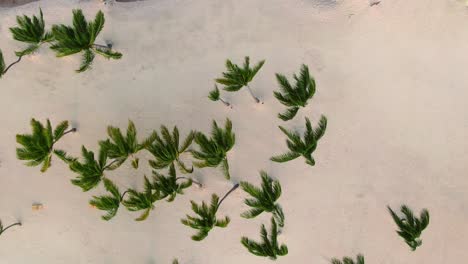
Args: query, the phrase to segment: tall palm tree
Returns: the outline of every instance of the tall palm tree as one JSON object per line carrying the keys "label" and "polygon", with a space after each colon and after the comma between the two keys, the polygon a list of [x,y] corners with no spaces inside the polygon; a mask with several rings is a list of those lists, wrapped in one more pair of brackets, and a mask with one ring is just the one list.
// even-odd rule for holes
{"label": "tall palm tree", "polygon": [[254,218],[264,212],[268,212],[273,214],[273,216],[277,221],[280,227],[284,227],[284,214],[282,209],[280,205],[276,202],[281,195],[281,186],[279,182],[270,178],[266,172],[262,171],[260,173],[262,180],[261,189],[249,183],[244,181],[240,183],[243,190],[252,196],[252,198],[245,199],[245,204],[253,208],[243,213],[241,216],[245,218]]}
{"label": "tall palm tree", "polygon": [[195,150],[191,150],[192,156],[200,161],[192,163],[198,168],[209,167],[216,167],[221,166],[223,172],[226,178],[230,180],[229,165],[227,157],[227,152],[231,150],[235,143],[235,135],[232,131],[232,122],[226,118],[225,129],[219,128],[215,120],[213,122],[211,134],[211,138],[209,138],[200,132],[197,132],[195,136],[195,142],[199,145],[200,149],[199,151]]}
{"label": "tall palm tree", "polygon": [[318,142],[324,134],[327,126],[327,120],[325,116],[321,116],[317,129],[312,128],[310,120],[306,117],[306,130],[304,133],[304,139],[302,140],[298,132],[291,132],[287,130],[281,126],[279,126],[280,130],[289,138],[286,141],[288,147],[290,151],[284,154],[272,157],[271,160],[275,162],[286,162],[297,158],[302,156],[306,159],[306,163],[312,166],[315,166],[315,161],[311,154],[316,150]]}
{"label": "tall palm tree", "polygon": [[43,14],[41,9],[39,9],[39,17],[34,16],[33,14],[32,18],[25,15],[21,16],[17,16],[16,19],[18,26],[9,28],[12,34],[14,39],[21,42],[29,44],[26,48],[20,51],[15,52],[17,60],[10,64],[11,65],[6,66],[1,49],[0,52],[0,78],[13,66],[21,61],[22,57],[30,54],[34,52],[44,43],[49,42],[53,40],[53,35],[49,32],[45,30],[45,23],[43,18]]}
{"label": "tall palm tree", "polygon": [[105,22],[104,14],[100,11],[96,14],[95,21],[87,22],[83,14],[82,10],[76,8],[73,12],[73,26],[61,25],[54,25],[52,28],[54,38],[54,42],[50,49],[55,50],[57,58],[83,52],[81,65],[77,72],[82,72],[88,70],[91,66],[96,54],[98,54],[108,59],[120,59],[123,54],[112,50],[112,45],[101,45],[95,43],[97,37],[102,30]]}
{"label": "tall palm tree", "polygon": [[216,194],[212,194],[210,206],[209,206],[203,201],[201,205],[199,205],[193,201],[191,201],[192,209],[198,216],[193,217],[189,215],[185,215],[187,219],[181,219],[182,224],[198,230],[196,234],[191,237],[193,241],[200,241],[207,237],[209,232],[215,227],[219,227],[224,228],[229,224],[230,218],[226,216],[226,217],[222,219],[217,219],[216,214],[220,206],[229,194],[239,187],[239,184],[236,184],[231,190],[227,192],[220,201],[219,198]]}
{"label": "tall palm tree", "polygon": [[26,166],[37,166],[42,164],[41,168],[41,172],[45,172],[51,165],[52,153],[54,153],[61,158],[65,158],[65,152],[62,150],[54,149],[54,145],[64,136],[69,133],[77,131],[73,128],[67,130],[69,126],[68,121],[62,121],[53,131],[51,123],[48,118],[45,126],[35,119],[31,119],[32,134],[20,134],[16,135],[16,140],[18,144],[22,145],[22,147],[16,149],[17,158],[20,160],[26,160]]}
{"label": "tall palm tree", "polygon": [[277,73],[276,76],[278,82],[280,86],[280,91],[274,91],[274,96],[284,105],[289,108],[283,113],[278,114],[278,117],[284,121],[290,120],[294,118],[298,111],[300,107],[304,107],[307,105],[307,101],[313,97],[316,89],[315,84],[315,80],[310,76],[308,67],[304,63],[301,67],[299,78],[295,73],[293,76],[293,78],[296,82],[294,86],[291,85],[287,78],[283,75]]}
{"label": "tall palm tree", "polygon": [[420,214],[420,218],[417,218],[409,207],[403,204],[400,209],[400,210],[404,216],[400,217],[387,205],[388,210],[399,229],[396,233],[405,240],[406,244],[410,247],[412,251],[415,251],[418,247],[422,245],[422,241],[420,238],[422,231],[428,226],[430,217],[427,209],[423,209]]}
{"label": "tall palm tree", "polygon": [[364,256],[362,254],[358,254],[356,259],[356,263],[352,258],[348,257],[344,257],[342,261],[338,260],[340,259],[333,258],[331,262],[333,264],[365,264],[364,260]]}
{"label": "tall palm tree", "polygon": [[15,226],[21,226],[22,224],[21,222],[17,222],[10,225],[6,227],[4,227],[0,219],[0,236],[7,230],[12,227]]}
{"label": "tall palm tree", "polygon": [[231,92],[239,91],[241,88],[246,87],[251,95],[255,102],[260,103],[260,101],[253,93],[249,85],[255,76],[265,63],[265,60],[263,60],[258,63],[252,68],[250,66],[250,59],[247,55],[244,59],[244,63],[242,67],[239,66],[233,63],[228,59],[226,61],[226,65],[227,71],[222,73],[223,77],[215,79],[216,82],[220,84],[225,85],[224,90]]}
{"label": "tall palm tree", "polygon": [[257,256],[268,257],[273,260],[276,260],[278,256],[284,256],[288,254],[288,250],[287,246],[283,244],[279,245],[277,238],[278,234],[279,234],[277,225],[274,219],[275,218],[271,218],[271,228],[269,237],[265,225],[262,224],[261,229],[261,236],[262,242],[260,243],[252,240],[246,237],[242,237],[241,242],[248,250],[251,253]]}

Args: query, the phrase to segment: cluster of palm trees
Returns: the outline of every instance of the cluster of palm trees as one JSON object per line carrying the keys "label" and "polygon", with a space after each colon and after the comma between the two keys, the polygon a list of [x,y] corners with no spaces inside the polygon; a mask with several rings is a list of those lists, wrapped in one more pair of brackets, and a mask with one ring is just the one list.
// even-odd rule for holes
{"label": "cluster of palm trees", "polygon": [[39,15],[30,17],[25,15],[16,17],[17,26],[9,28],[14,39],[28,45],[23,49],[15,52],[16,60],[7,65],[2,52],[0,49],[0,78],[10,70],[13,66],[21,61],[23,57],[34,53],[44,44],[50,44],[50,48],[55,52],[57,57],[63,57],[78,53],[82,53],[81,66],[75,71],[82,72],[90,69],[96,54],[98,54],[109,59],[120,59],[122,54],[113,50],[111,44],[102,45],[96,43],[96,39],[103,28],[105,23],[105,19],[104,15],[100,10],[96,15],[94,20],[88,22],[84,16],[82,10],[78,9],[73,10],[73,20],[72,26],[64,25],[53,25],[50,31],[47,31],[42,10],[39,10]]}

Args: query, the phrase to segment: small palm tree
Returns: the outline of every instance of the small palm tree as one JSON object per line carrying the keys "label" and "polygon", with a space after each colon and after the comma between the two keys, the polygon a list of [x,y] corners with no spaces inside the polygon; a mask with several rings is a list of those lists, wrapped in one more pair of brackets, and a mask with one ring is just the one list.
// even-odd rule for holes
{"label": "small palm tree", "polygon": [[248,250],[251,253],[257,256],[268,257],[273,260],[276,260],[278,256],[284,256],[288,254],[288,250],[287,246],[283,244],[280,246],[277,240],[278,232],[278,228],[274,218],[271,218],[271,226],[270,235],[269,237],[266,228],[262,223],[260,234],[261,233],[262,242],[261,243],[253,241],[246,237],[242,237],[241,242]]}
{"label": "small palm tree", "polygon": [[93,206],[100,210],[106,211],[106,214],[100,217],[104,220],[108,221],[116,215],[121,203],[122,203],[124,197],[127,192],[121,194],[117,186],[113,182],[106,178],[103,178],[104,185],[106,190],[111,194],[109,195],[97,196],[93,196],[93,199],[89,203]]}
{"label": "small palm tree", "polygon": [[389,206],[387,206],[388,210],[399,229],[397,232],[399,236],[403,238],[410,248],[415,252],[416,248],[422,245],[422,241],[420,238],[422,231],[428,226],[429,222],[429,213],[427,209],[423,209],[420,214],[420,218],[415,217],[411,209],[407,205],[402,205],[400,209],[404,216],[400,218]]}
{"label": "small palm tree", "polygon": [[254,77],[264,64],[266,60],[263,60],[258,63],[252,68],[250,68],[250,60],[248,56],[246,56],[244,61],[243,68],[237,65],[232,63],[229,59],[226,61],[226,65],[227,71],[222,73],[223,77],[215,79],[216,82],[220,84],[225,85],[224,90],[231,92],[239,91],[242,87],[246,87],[254,100],[258,103],[260,103],[260,101],[253,93],[251,89],[248,84],[252,81]]}
{"label": "small palm tree", "polygon": [[127,191],[129,195],[128,199],[122,202],[126,207],[130,211],[138,211],[145,210],[139,217],[134,220],[138,221],[142,221],[146,219],[151,211],[155,208],[154,203],[158,200],[160,200],[160,195],[159,191],[154,189],[151,183],[145,175],[144,180],[145,180],[144,187],[144,192],[138,192],[132,189],[130,189]]}
{"label": "small palm tree", "polygon": [[172,263],[173,264],[179,264],[178,259],[174,259]]}
{"label": "small palm tree", "polygon": [[280,86],[281,91],[274,91],[274,96],[284,105],[289,108],[283,113],[278,114],[278,117],[284,121],[290,120],[294,118],[298,111],[300,107],[304,107],[307,105],[307,101],[313,97],[315,93],[315,80],[310,76],[308,67],[303,64],[301,68],[299,78],[296,74],[292,75],[296,83],[293,87],[285,76],[277,73],[276,76],[278,82]]}
{"label": "small palm tree", "polygon": [[76,132],[75,128],[67,130],[69,126],[68,121],[63,121],[53,130],[48,118],[46,126],[42,125],[38,120],[31,119],[32,134],[20,134],[16,135],[16,140],[18,144],[22,145],[22,147],[16,149],[17,158],[20,160],[26,160],[26,166],[37,166],[42,164],[41,172],[45,172],[51,165],[52,153],[54,153],[60,157],[66,156],[63,150],[54,149],[54,145],[65,135],[71,132]]}
{"label": "small palm tree", "polygon": [[239,184],[236,184],[231,190],[226,193],[224,197],[220,200],[216,194],[213,194],[211,198],[211,203],[209,207],[204,201],[199,205],[193,201],[191,201],[192,209],[198,216],[193,217],[189,215],[185,215],[187,219],[181,219],[182,224],[198,230],[197,234],[193,235],[191,238],[195,241],[200,241],[207,237],[209,232],[215,227],[219,227],[224,228],[229,224],[230,218],[226,216],[224,219],[217,219],[216,214],[220,206],[229,194],[239,187]]}
{"label": "small palm tree", "polygon": [[210,91],[209,94],[208,98],[213,101],[220,101],[226,106],[232,108],[231,104],[221,97],[220,96],[220,92],[217,86],[218,85],[215,85],[214,90]]}
{"label": "small palm tree", "polygon": [[76,72],[82,72],[89,69],[95,57],[95,53],[99,54],[109,59],[120,59],[123,54],[112,50],[112,45],[100,45],[95,43],[97,37],[103,28],[105,21],[104,15],[100,10],[97,14],[93,22],[87,22],[81,9],[73,10],[73,26],[59,25],[53,25],[52,30],[55,42],[50,48],[55,51],[57,57],[62,57],[78,53],[83,52],[82,62],[80,67]]}
{"label": "small palm tree", "polygon": [[39,17],[34,16],[31,18],[25,15],[16,17],[17,22],[18,26],[10,28],[12,34],[14,39],[21,42],[27,43],[28,47],[23,50],[15,52],[16,56],[18,57],[16,61],[12,63],[7,67],[6,67],[1,50],[0,51],[0,77],[6,73],[12,66],[20,62],[23,56],[29,55],[37,50],[44,43],[52,41],[53,35],[45,30],[45,22],[44,22],[42,10],[40,9]]}
{"label": "small palm tree", "polygon": [[358,254],[357,256],[356,263],[352,258],[348,257],[344,257],[342,261],[338,260],[340,259],[333,258],[331,262],[333,264],[365,264],[364,260],[364,256],[362,254]]}
{"label": "small palm tree", "polygon": [[180,160],[180,155],[186,152],[188,148],[191,144],[193,140],[195,132],[194,131],[190,131],[183,143],[179,147],[179,131],[176,125],[173,129],[172,136],[166,126],[162,125],[161,128],[161,138],[157,132],[154,132],[154,142],[146,147],[149,152],[154,156],[155,160],[150,160],[149,163],[152,168],[157,169],[162,169],[166,168],[175,163],[177,164],[182,173],[192,173],[194,168],[187,168],[185,164]]}
{"label": "small palm tree", "polygon": [[137,137],[137,132],[134,124],[131,120],[129,122],[126,135],[124,136],[119,128],[110,126],[108,126],[107,131],[110,138],[104,141],[99,142],[101,148],[105,149],[107,153],[109,158],[117,160],[116,165],[117,167],[124,163],[129,157],[132,159],[131,164],[136,170],[138,167],[139,159],[134,157],[135,154],[141,150],[149,146],[156,138],[155,132],[142,142],[138,144]]}
{"label": "small palm tree", "polygon": [[12,227],[17,225],[20,226],[23,224],[20,222],[14,223],[6,227],[4,227],[0,219],[0,236],[8,229]]}
{"label": "small palm tree", "polygon": [[112,170],[118,168],[114,161],[108,164],[107,162],[108,158],[107,150],[100,148],[98,155],[98,160],[95,160],[94,154],[92,151],[88,151],[83,145],[82,148],[82,154],[84,162],[83,163],[75,159],[69,164],[70,169],[80,175],[75,179],[70,181],[75,185],[81,187],[84,192],[88,191],[93,188],[97,186],[101,181],[104,175],[104,170]]}
{"label": "small palm tree", "polygon": [[310,120],[306,117],[306,130],[304,134],[304,140],[302,140],[298,132],[291,132],[280,126],[279,127],[281,130],[288,138],[286,142],[290,152],[280,155],[272,157],[271,160],[275,162],[286,162],[297,158],[302,156],[306,159],[306,163],[312,166],[315,166],[315,161],[312,156],[312,153],[316,150],[318,142],[324,134],[327,126],[327,120],[325,116],[321,116],[318,126],[315,130],[312,128]]}
{"label": "small palm tree", "polygon": [[226,118],[225,129],[219,128],[215,120],[213,122],[211,134],[211,138],[207,138],[203,133],[197,132],[195,136],[195,142],[200,146],[200,151],[190,150],[194,158],[200,160],[199,162],[194,162],[193,165],[199,168],[208,167],[217,167],[221,164],[222,171],[227,179],[230,179],[229,166],[227,156],[227,152],[232,149],[235,143],[235,135],[232,131],[232,122]]}
{"label": "small palm tree", "polygon": [[276,202],[281,195],[281,186],[279,182],[270,178],[266,172],[262,171],[260,173],[262,180],[261,188],[256,187],[251,184],[247,182],[241,182],[240,184],[243,190],[252,196],[254,198],[245,199],[245,204],[253,208],[248,211],[244,212],[241,216],[245,218],[254,218],[259,215],[263,212],[268,212],[273,214],[273,216],[277,221],[280,227],[284,227],[284,216],[283,211],[280,205]]}
{"label": "small palm tree", "polygon": [[[175,167],[171,163],[169,171],[169,176],[167,177],[161,174],[156,171],[153,171],[153,180],[152,187],[160,192],[160,199],[165,199],[163,198],[170,197],[166,200],[169,202],[173,202],[177,194],[183,194],[183,190],[191,186],[193,182],[200,186],[201,184],[192,180],[191,178],[181,177],[177,177]],[[178,180],[186,180],[183,182],[179,184]]]}

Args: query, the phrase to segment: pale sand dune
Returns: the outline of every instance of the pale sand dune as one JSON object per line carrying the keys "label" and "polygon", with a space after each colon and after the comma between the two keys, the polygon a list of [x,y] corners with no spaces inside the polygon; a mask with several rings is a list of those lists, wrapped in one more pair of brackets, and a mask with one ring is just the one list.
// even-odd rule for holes
{"label": "pale sand dune", "polygon": [[[468,68],[468,11],[461,1],[447,0],[384,1],[371,8],[367,0],[335,1],[330,7],[313,0],[219,0],[152,0],[106,6],[96,1],[72,1],[52,0],[37,2],[12,9],[0,9],[0,45],[8,62],[13,60],[12,52],[23,46],[11,39],[8,28],[15,24],[15,15],[36,13],[41,6],[48,24],[71,22],[71,8],[82,8],[90,18],[101,8],[105,13],[107,22],[99,41],[110,39],[124,55],[121,61],[108,61],[98,57],[91,71],[81,74],[74,73],[79,64],[79,56],[57,60],[46,46],[33,56],[26,58],[0,81],[0,109],[2,113],[0,135],[0,217],[6,224],[20,218],[24,226],[10,230],[0,237],[0,264],[47,263],[137,264],[168,264],[175,256],[183,263],[203,264],[268,263],[272,261],[250,255],[239,242],[242,234],[258,240],[260,223],[268,223],[269,215],[263,215],[252,221],[238,216],[247,208],[242,201],[246,196],[240,189],[231,196],[220,210],[220,215],[229,215],[233,220],[227,229],[214,229],[203,242],[190,241],[192,230],[180,224],[180,219],[190,211],[189,200],[208,200],[211,193],[223,194],[231,186],[216,169],[197,170],[194,176],[205,184],[205,189],[192,188],[172,203],[161,202],[144,223],[132,221],[137,215],[122,209],[111,222],[100,221],[100,213],[87,205],[91,196],[103,193],[102,188],[84,193],[68,181],[75,176],[57,158],[46,175],[37,168],[28,168],[15,158],[15,134],[29,132],[29,118],[50,118],[54,123],[66,119],[74,123],[80,132],[63,139],[58,146],[77,156],[82,144],[95,150],[99,139],[104,139],[107,125],[125,126],[131,118],[143,136],[163,124],[171,126],[176,123],[184,136],[190,128],[209,132],[211,120],[232,119],[238,142],[230,154],[233,181],[245,180],[259,184],[258,170],[263,169],[282,182],[283,194],[280,200],[286,214],[286,226],[279,240],[289,246],[289,255],[278,259],[277,263],[329,263],[329,258],[364,253],[367,263],[392,264],[436,264],[463,263],[468,257],[466,242],[468,235],[468,139],[468,80],[465,75]],[[254,61],[266,58],[266,64],[250,86],[266,104],[256,106],[245,91],[224,95],[235,105],[232,110],[205,98],[223,69],[226,57],[239,63],[246,54]],[[275,116],[284,109],[271,94],[277,86],[273,73],[280,72],[289,76],[298,71],[301,63],[308,64],[317,81],[318,91],[310,105],[292,121],[285,124]],[[306,115],[316,123],[320,114],[328,116],[329,127],[315,154],[317,165],[311,168],[300,159],[284,164],[273,164],[269,158],[286,150],[283,135],[276,126],[302,127]],[[394,233],[395,226],[386,210],[386,205],[396,207],[405,202],[417,211],[425,207],[431,212],[431,223],[422,236],[423,244],[415,253]],[[137,173],[127,165],[107,175],[123,188],[142,185],[143,174],[151,173],[144,163],[146,153],[141,159],[142,167]],[[43,210],[31,210],[32,203],[44,204]]]}

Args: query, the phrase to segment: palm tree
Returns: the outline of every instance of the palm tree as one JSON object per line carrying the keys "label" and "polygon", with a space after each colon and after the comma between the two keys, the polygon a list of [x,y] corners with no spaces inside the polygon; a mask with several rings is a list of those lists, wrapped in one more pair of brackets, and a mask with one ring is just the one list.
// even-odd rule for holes
{"label": "palm tree", "polygon": [[83,145],[82,148],[82,154],[84,162],[81,162],[76,159],[72,161],[69,165],[70,169],[80,175],[75,179],[70,181],[75,185],[81,187],[84,192],[88,191],[93,188],[97,186],[101,181],[104,175],[104,170],[113,170],[117,168],[116,160],[115,160],[107,164],[108,156],[106,149],[100,148],[98,155],[98,160],[95,160],[94,154],[92,151],[88,151]]}
{"label": "palm tree", "polygon": [[308,67],[303,64],[301,68],[299,77],[294,74],[293,77],[296,83],[293,87],[285,76],[277,73],[276,76],[278,82],[280,86],[280,91],[274,91],[274,96],[284,105],[289,108],[283,113],[278,114],[278,117],[284,121],[290,120],[294,118],[298,111],[300,107],[304,107],[307,105],[307,101],[313,97],[315,93],[315,80],[310,76]]}
{"label": "palm tree", "polygon": [[8,229],[12,227],[17,225],[20,226],[23,224],[20,222],[14,223],[6,227],[4,227],[0,219],[0,236]]}
{"label": "palm tree", "polygon": [[138,144],[137,137],[137,132],[134,124],[130,119],[129,121],[126,135],[124,136],[119,128],[116,127],[108,126],[107,130],[108,136],[111,138],[104,141],[100,141],[99,144],[101,148],[105,149],[107,153],[109,158],[117,160],[116,165],[117,167],[124,163],[130,156],[132,159],[131,163],[134,169],[138,168],[139,159],[134,157],[135,154],[141,150],[148,147],[156,138],[155,132],[142,142]]}
{"label": "palm tree", "polygon": [[54,145],[66,134],[77,131],[74,127],[67,131],[69,126],[68,121],[63,121],[53,130],[49,119],[47,119],[47,123],[45,127],[39,121],[31,119],[32,134],[20,134],[16,135],[16,140],[18,144],[22,145],[22,147],[16,149],[17,158],[20,160],[26,160],[26,166],[37,166],[42,164],[41,172],[44,172],[51,166],[52,154],[53,153],[60,157],[65,157],[65,152],[62,150],[54,149]]}
{"label": "palm tree", "polygon": [[216,194],[213,194],[211,198],[211,203],[209,207],[204,201],[199,205],[193,201],[191,201],[192,209],[198,216],[193,217],[189,215],[185,215],[187,219],[181,219],[182,224],[198,230],[196,234],[191,237],[193,241],[200,241],[207,237],[209,232],[215,227],[226,228],[230,221],[230,218],[226,216],[225,218],[221,219],[216,219],[216,214],[220,206],[229,194],[239,187],[239,183],[229,190],[220,201],[219,198]]}
{"label": "palm tree", "polygon": [[274,218],[271,218],[271,226],[270,235],[269,237],[266,228],[262,223],[260,234],[261,233],[262,242],[261,243],[251,240],[246,237],[242,237],[241,242],[248,250],[251,253],[257,256],[268,257],[273,260],[276,260],[278,256],[284,256],[288,254],[288,250],[287,246],[283,244],[280,246],[277,240],[278,233],[278,228]]}
{"label": "palm tree", "polygon": [[173,264],[179,264],[178,259],[174,259],[172,263]]}
{"label": "palm tree", "polygon": [[416,248],[422,245],[422,241],[420,238],[422,231],[428,226],[429,222],[429,213],[427,209],[423,209],[420,214],[420,218],[415,217],[411,209],[407,205],[402,205],[400,209],[404,216],[400,217],[388,206],[387,207],[393,219],[397,225],[399,229],[397,232],[399,236],[403,238],[410,248],[415,252]]}
{"label": "palm tree", "polygon": [[145,210],[139,217],[134,220],[138,221],[142,221],[146,219],[151,211],[155,208],[154,204],[156,201],[161,199],[159,191],[154,189],[151,183],[145,175],[144,180],[145,180],[144,187],[144,191],[140,192],[130,189],[127,191],[129,195],[128,199],[122,202],[126,207],[130,211],[138,211]]}
{"label": "palm tree", "polygon": [[73,26],[59,25],[54,25],[52,28],[54,38],[54,42],[50,49],[55,51],[57,57],[62,57],[78,53],[83,52],[82,62],[80,67],[76,72],[82,72],[89,69],[95,57],[96,53],[101,55],[109,59],[120,59],[123,54],[112,50],[112,45],[100,45],[95,43],[97,37],[103,28],[105,21],[104,15],[100,10],[93,21],[87,22],[83,14],[82,10],[76,8],[73,12]]}
{"label": "palm tree", "polygon": [[116,215],[121,203],[122,203],[124,197],[127,192],[121,194],[117,186],[113,182],[106,178],[103,178],[104,185],[106,190],[111,194],[109,195],[97,196],[93,196],[93,199],[89,203],[93,206],[100,210],[106,211],[106,214],[101,217],[103,220],[108,221]]}
{"label": "palm tree", "polygon": [[254,77],[264,64],[266,60],[263,60],[258,63],[252,68],[250,68],[250,60],[248,56],[246,56],[244,61],[243,68],[237,65],[232,63],[229,59],[226,61],[226,65],[227,71],[222,73],[223,77],[215,79],[216,82],[220,84],[225,85],[224,90],[231,92],[239,91],[242,87],[246,87],[254,100],[258,103],[260,103],[260,101],[253,93],[251,89],[248,84],[252,81]]}
{"label": "palm tree", "polygon": [[25,15],[16,17],[17,22],[18,26],[10,28],[12,34],[14,39],[21,42],[27,43],[28,47],[23,50],[15,52],[16,56],[18,57],[17,60],[12,63],[7,67],[5,64],[2,52],[0,51],[0,78],[13,66],[21,61],[22,57],[30,54],[34,52],[44,43],[49,42],[53,40],[53,35],[45,30],[45,23],[43,18],[43,14],[41,8],[40,11],[39,17],[34,16],[31,18]]}
{"label": "palm tree", "polygon": [[352,258],[348,257],[344,257],[342,262],[339,259],[333,258],[331,262],[333,264],[365,264],[364,260],[364,256],[362,254],[358,254],[357,256],[356,263]]}
{"label": "palm tree", "polygon": [[232,108],[231,104],[221,97],[220,96],[220,92],[216,84],[213,90],[209,92],[209,94],[208,98],[213,101],[220,101],[226,106]]}
{"label": "palm tree", "polygon": [[271,160],[275,162],[286,162],[297,158],[302,156],[306,159],[306,163],[312,166],[315,166],[315,161],[312,156],[312,153],[316,150],[319,139],[324,135],[327,125],[327,120],[325,116],[321,116],[318,126],[315,130],[312,128],[310,120],[306,117],[306,130],[304,134],[304,140],[302,140],[298,132],[291,132],[280,126],[279,125],[280,130],[289,138],[286,141],[288,147],[290,151],[284,154],[272,157]]}
{"label": "palm tree", "polygon": [[266,172],[262,171],[260,173],[262,180],[261,188],[256,187],[249,183],[244,181],[240,183],[242,189],[254,198],[245,199],[244,201],[246,205],[247,205],[253,208],[248,211],[244,212],[241,216],[245,218],[254,218],[264,212],[268,212],[273,214],[273,216],[277,221],[280,227],[284,227],[284,216],[283,211],[280,205],[276,202],[281,195],[281,186],[279,182],[270,178]]}
{"label": "palm tree", "polygon": [[219,128],[215,120],[213,122],[211,134],[211,138],[207,138],[203,133],[197,132],[195,136],[195,142],[199,145],[200,149],[199,151],[191,150],[191,152],[194,158],[200,160],[199,162],[194,162],[193,165],[199,168],[208,167],[217,167],[221,164],[222,171],[227,179],[230,179],[229,166],[227,156],[227,152],[234,146],[235,142],[235,135],[232,131],[232,122],[226,118],[225,129]]}
{"label": "palm tree", "polygon": [[[153,171],[153,178],[152,187],[157,190],[160,194],[160,199],[164,199],[164,198],[168,197],[167,201],[170,202],[174,201],[175,197],[179,194],[183,194],[183,190],[191,186],[193,182],[200,186],[202,185],[195,181],[190,178],[182,177],[177,177],[175,167],[172,163],[170,166],[169,173],[168,177],[161,174],[156,171]],[[178,180],[186,180],[183,182],[179,184]]]}
{"label": "palm tree", "polygon": [[149,163],[152,168],[157,169],[163,169],[168,167],[176,162],[182,173],[192,173],[194,168],[187,168],[184,163],[180,159],[180,155],[186,152],[188,148],[191,144],[193,140],[195,132],[194,131],[190,131],[183,143],[179,147],[179,131],[176,125],[173,129],[172,136],[166,126],[162,125],[161,128],[161,138],[157,132],[154,132],[154,142],[146,147],[149,152],[154,156],[155,160],[150,160]]}

